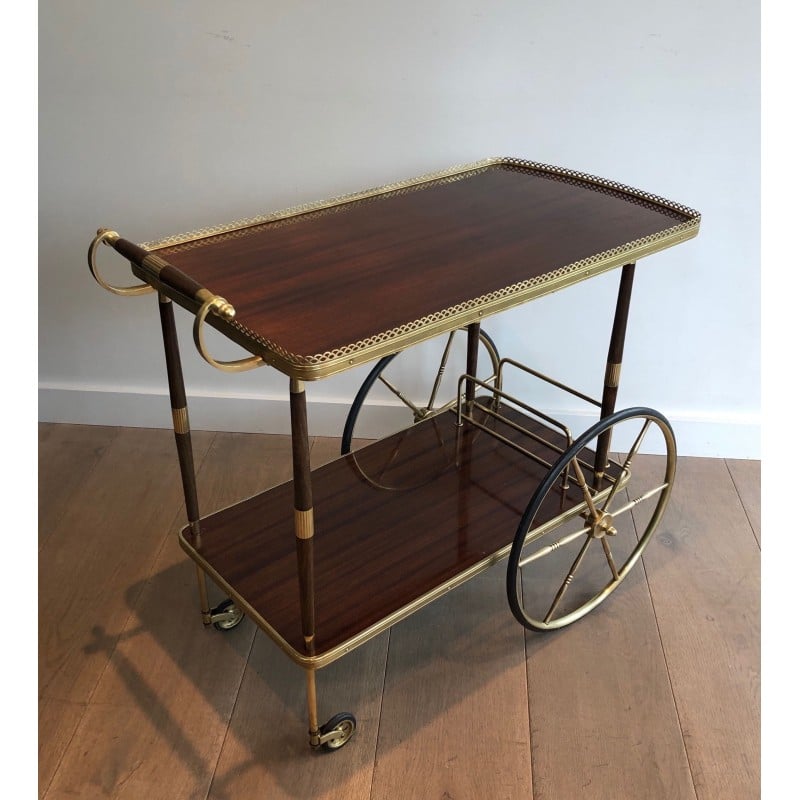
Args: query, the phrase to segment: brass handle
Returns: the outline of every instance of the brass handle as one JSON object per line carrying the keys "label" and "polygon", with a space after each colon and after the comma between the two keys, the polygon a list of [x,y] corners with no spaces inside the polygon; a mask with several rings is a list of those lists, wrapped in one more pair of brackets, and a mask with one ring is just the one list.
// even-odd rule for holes
{"label": "brass handle", "polygon": [[206,349],[203,330],[203,326],[208,313],[212,312],[223,319],[230,320],[235,316],[235,310],[232,305],[220,296],[212,295],[200,307],[196,316],[193,328],[194,341],[200,354],[205,361],[221,371],[230,372],[241,372],[250,370],[264,365],[263,359],[259,356],[252,356],[247,358],[231,361],[219,361],[213,358]]}
{"label": "brass handle", "polygon": [[114,294],[126,296],[140,295],[155,291],[154,287],[148,283],[127,287],[118,287],[110,285],[98,273],[96,263],[96,252],[101,243],[112,246],[156,279],[196,299],[201,304],[196,315],[193,332],[196,346],[204,360],[218,369],[228,372],[242,372],[264,365],[263,359],[259,355],[233,361],[218,361],[209,354],[205,345],[203,325],[210,311],[222,319],[231,320],[235,315],[235,308],[223,298],[213,294],[155,255],[122,239],[116,231],[101,228],[92,242],[88,254],[89,268],[97,283]]}
{"label": "brass handle", "polygon": [[92,242],[88,252],[88,262],[91,273],[97,283],[110,292],[122,296],[129,296],[142,295],[154,291],[153,287],[146,283],[127,287],[119,287],[113,286],[104,280],[100,275],[97,269],[96,262],[96,251],[101,243],[111,246],[121,238],[118,233],[112,230],[101,228]]}

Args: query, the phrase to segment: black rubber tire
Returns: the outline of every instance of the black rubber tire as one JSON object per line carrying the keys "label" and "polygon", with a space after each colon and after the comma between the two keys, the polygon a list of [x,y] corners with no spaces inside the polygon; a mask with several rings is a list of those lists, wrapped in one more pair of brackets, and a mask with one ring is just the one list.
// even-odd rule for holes
{"label": "black rubber tire", "polygon": [[341,726],[346,732],[343,739],[326,742],[322,747],[328,751],[334,751],[339,749],[345,745],[351,739],[355,732],[356,728],[356,718],[351,712],[341,712],[335,715],[322,726],[320,730],[321,735],[331,732]]}
{"label": "black rubber tire", "polygon": [[[543,631],[562,627],[588,613],[619,585],[640,556],[658,524],[668,501],[673,481],[676,455],[673,431],[667,419],[660,412],[644,407],[631,407],[617,412],[597,422],[576,440],[553,465],[545,478],[533,494],[520,521],[509,556],[506,578],[507,599],[513,615],[528,630]],[[665,438],[667,449],[667,467],[665,473],[669,486],[660,496],[655,510],[647,527],[643,532],[633,550],[619,570],[620,579],[612,582],[577,610],[552,622],[546,622],[536,619],[526,612],[520,593],[520,584],[518,578],[518,566],[526,538],[531,530],[537,514],[548,493],[561,478],[571,461],[603,432],[612,428],[620,423],[637,417],[648,418],[657,423]]]}
{"label": "black rubber tire", "polygon": [[[214,628],[220,631],[228,631],[237,627],[244,618],[244,615],[239,608],[240,616],[236,621],[231,624],[226,624],[219,622],[214,622],[213,624]],[[232,599],[228,598],[222,602],[211,611],[212,616],[216,614],[224,612],[231,607],[236,605]]]}
{"label": "black rubber tire", "polygon": [[[394,353],[380,359],[373,367],[359,389],[349,410],[342,435],[341,448],[341,455],[347,455],[351,450],[352,438],[358,416],[365,400],[379,376],[399,353]],[[499,361],[499,351],[491,338],[484,330],[480,330],[480,336],[487,348],[491,350],[496,360]]]}

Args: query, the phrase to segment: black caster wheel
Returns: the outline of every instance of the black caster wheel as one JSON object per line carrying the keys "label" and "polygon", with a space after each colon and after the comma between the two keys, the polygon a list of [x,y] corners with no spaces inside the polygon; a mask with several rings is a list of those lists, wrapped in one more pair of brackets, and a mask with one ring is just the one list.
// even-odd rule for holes
{"label": "black caster wheel", "polygon": [[[356,729],[356,719],[354,715],[348,712],[342,712],[335,715],[326,723],[321,727],[320,732],[321,746],[328,750],[335,750],[344,746],[352,737]],[[326,739],[327,735],[331,737]]]}
{"label": "black caster wheel", "polygon": [[244,613],[236,605],[232,599],[227,599],[211,610],[211,616],[213,625],[217,630],[224,631],[230,630],[239,625],[244,617]]}

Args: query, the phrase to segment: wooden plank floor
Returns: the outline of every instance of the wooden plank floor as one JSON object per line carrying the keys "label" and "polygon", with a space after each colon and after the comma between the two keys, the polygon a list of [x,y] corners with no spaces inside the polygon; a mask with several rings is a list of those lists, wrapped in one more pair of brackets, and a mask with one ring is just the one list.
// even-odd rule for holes
{"label": "wooden plank floor", "polygon": [[[760,466],[757,462],[681,458],[671,504],[642,562],[613,596],[589,617],[555,634],[532,635],[516,625],[505,603],[505,564],[500,564],[318,673],[321,718],[344,709],[356,713],[359,725],[355,738],[338,753],[311,753],[307,747],[303,673],[247,621],[228,634],[204,629],[198,620],[195,569],[179,548],[175,532],[184,523],[180,484],[171,431],[42,424],[40,428],[39,763],[40,798],[283,798],[544,800],[548,798],[745,799],[759,796],[760,726]],[[194,446],[202,508],[206,512],[289,478],[289,437],[198,432]],[[338,442],[316,438],[311,459],[318,465],[338,454]],[[619,535],[635,535],[635,516]]]}

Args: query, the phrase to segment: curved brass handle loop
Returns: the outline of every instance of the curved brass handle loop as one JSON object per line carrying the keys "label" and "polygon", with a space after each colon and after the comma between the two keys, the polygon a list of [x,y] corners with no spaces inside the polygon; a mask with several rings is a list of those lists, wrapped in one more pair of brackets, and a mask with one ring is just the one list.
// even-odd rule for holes
{"label": "curved brass handle loop", "polygon": [[203,325],[209,312],[213,311],[216,315],[229,320],[235,316],[235,308],[223,298],[215,295],[206,300],[199,309],[196,316],[193,328],[194,339],[197,349],[204,360],[221,371],[230,372],[241,372],[250,370],[265,365],[263,360],[259,355],[233,361],[218,361],[211,356],[206,349],[203,330]]}
{"label": "curved brass handle loop", "polygon": [[91,244],[88,253],[88,262],[90,270],[97,283],[110,292],[122,296],[129,296],[142,295],[154,291],[153,287],[146,283],[128,287],[116,287],[109,284],[99,275],[96,265],[96,253],[98,246],[102,243],[108,245],[113,245],[120,237],[118,233],[112,230],[102,228],[98,230],[97,235]]}

